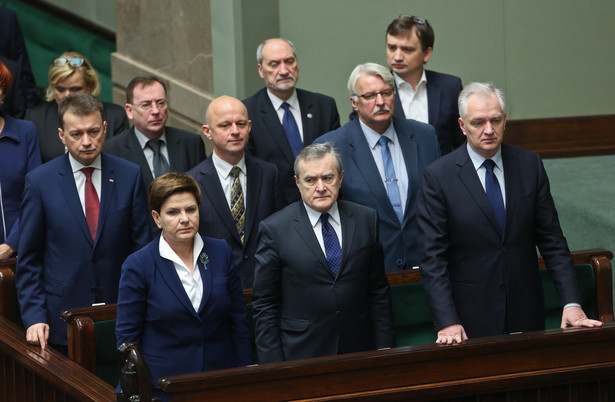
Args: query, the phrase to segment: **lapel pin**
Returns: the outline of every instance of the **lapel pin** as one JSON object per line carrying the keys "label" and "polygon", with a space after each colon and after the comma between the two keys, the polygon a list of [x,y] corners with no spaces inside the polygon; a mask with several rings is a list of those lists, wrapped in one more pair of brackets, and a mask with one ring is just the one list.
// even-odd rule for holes
{"label": "lapel pin", "polygon": [[310,113],[307,113],[307,118],[310,119],[314,116]]}
{"label": "lapel pin", "polygon": [[114,183],[114,180],[113,179],[109,179],[109,180],[110,183]]}

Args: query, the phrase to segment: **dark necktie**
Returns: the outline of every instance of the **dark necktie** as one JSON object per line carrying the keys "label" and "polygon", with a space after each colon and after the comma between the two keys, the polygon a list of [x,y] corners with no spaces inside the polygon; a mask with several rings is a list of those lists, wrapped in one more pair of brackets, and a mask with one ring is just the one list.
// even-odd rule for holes
{"label": "dark necktie", "polygon": [[388,147],[388,137],[382,135],[379,140],[385,172],[385,180],[388,196],[396,214],[401,223],[403,220],[403,214],[399,189],[392,159],[390,151]]}
{"label": "dark necktie", "polygon": [[328,221],[329,215],[328,213],[323,213],[320,218],[322,230],[323,241],[325,248],[326,259],[333,274],[335,277],[337,275],[341,261],[341,249],[338,237],[334,229]]}
{"label": "dark necktie", "polygon": [[154,141],[153,140],[149,140],[146,145],[148,147],[152,150],[154,154],[153,161],[154,174],[155,178],[156,178],[170,171],[169,165],[164,155],[162,154],[161,149],[163,142],[162,140],[158,140]]}
{"label": "dark necktie", "polygon": [[97,240],[96,239],[97,225],[99,213],[99,198],[91,179],[92,172],[94,171],[94,167],[85,167],[80,170],[85,174],[86,180],[84,189],[85,191],[85,209],[86,221],[93,241]]}
{"label": "dark necktie", "polygon": [[294,156],[296,157],[303,147],[303,144],[297,124],[289,107],[290,106],[287,102],[283,102],[282,107],[285,112],[284,112],[282,124]]}
{"label": "dark necktie", "polygon": [[500,186],[496,176],[495,175],[493,170],[495,166],[495,162],[490,159],[486,159],[483,164],[486,170],[485,179],[485,188],[487,196],[491,204],[497,220],[499,228],[501,233],[504,233],[506,217],[506,214]]}
{"label": "dark necktie", "polygon": [[230,174],[233,178],[233,181],[231,191],[231,212],[239,235],[242,243],[244,245],[245,223],[245,217],[244,198],[240,181],[239,176],[241,170],[238,166],[234,166],[231,170]]}

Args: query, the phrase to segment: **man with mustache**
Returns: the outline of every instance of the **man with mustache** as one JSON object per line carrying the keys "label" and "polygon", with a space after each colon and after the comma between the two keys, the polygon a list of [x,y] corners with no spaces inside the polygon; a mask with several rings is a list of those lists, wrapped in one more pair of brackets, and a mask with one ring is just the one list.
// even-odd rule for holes
{"label": "man with mustache", "polygon": [[304,146],[311,144],[318,136],[340,127],[338,111],[334,99],[328,96],[295,88],[298,77],[299,67],[294,45],[288,40],[280,38],[271,38],[261,43],[257,49],[257,65],[259,74],[267,86],[243,101],[252,121],[252,126],[247,151],[253,155],[276,165],[283,185],[286,199],[290,203],[300,199],[300,194],[295,183],[293,168],[295,158]]}
{"label": "man with mustache", "polygon": [[420,177],[424,168],[441,156],[435,130],[432,126],[409,119],[394,117],[395,80],[386,67],[373,63],[365,63],[357,66],[351,74],[347,86],[351,102],[359,118],[352,120],[342,127],[318,138],[315,142],[332,142],[340,154],[345,170],[340,197],[372,208],[378,212],[380,220],[380,234],[385,256],[385,267],[387,271],[411,269],[418,265],[416,210],[416,199]]}

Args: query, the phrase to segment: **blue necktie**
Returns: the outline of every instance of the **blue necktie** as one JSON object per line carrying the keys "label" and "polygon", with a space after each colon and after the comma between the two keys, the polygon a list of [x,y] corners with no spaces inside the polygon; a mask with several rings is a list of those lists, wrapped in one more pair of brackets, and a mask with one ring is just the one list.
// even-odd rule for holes
{"label": "blue necktie", "polygon": [[333,275],[336,276],[338,272],[341,261],[341,249],[338,237],[334,229],[328,221],[329,215],[330,214],[326,213],[320,216],[322,231],[323,241],[325,248],[326,258]]}
{"label": "blue necktie", "polygon": [[399,189],[396,176],[390,151],[388,147],[389,138],[382,135],[379,140],[385,172],[385,181],[388,195],[391,203],[400,222],[403,222],[403,214]]}
{"label": "blue necktie", "polygon": [[283,117],[282,124],[293,153],[296,158],[299,152],[303,149],[303,144],[297,124],[294,118],[292,113],[289,109],[290,105],[286,102],[282,102],[282,107],[285,111]]}
{"label": "blue necktie", "polygon": [[495,175],[493,170],[495,166],[495,162],[490,159],[486,159],[483,164],[486,170],[485,179],[485,187],[487,196],[491,204],[497,220],[499,228],[502,234],[504,233],[506,217],[506,214],[500,186],[496,176]]}

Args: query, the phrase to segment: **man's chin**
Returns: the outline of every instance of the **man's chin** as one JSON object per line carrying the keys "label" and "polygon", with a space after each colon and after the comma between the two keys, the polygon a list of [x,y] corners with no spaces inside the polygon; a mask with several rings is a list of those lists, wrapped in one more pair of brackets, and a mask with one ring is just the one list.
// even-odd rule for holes
{"label": "man's chin", "polygon": [[295,83],[294,81],[291,85],[285,86],[281,86],[273,85],[269,86],[272,90],[280,92],[292,92],[295,88],[296,81]]}

